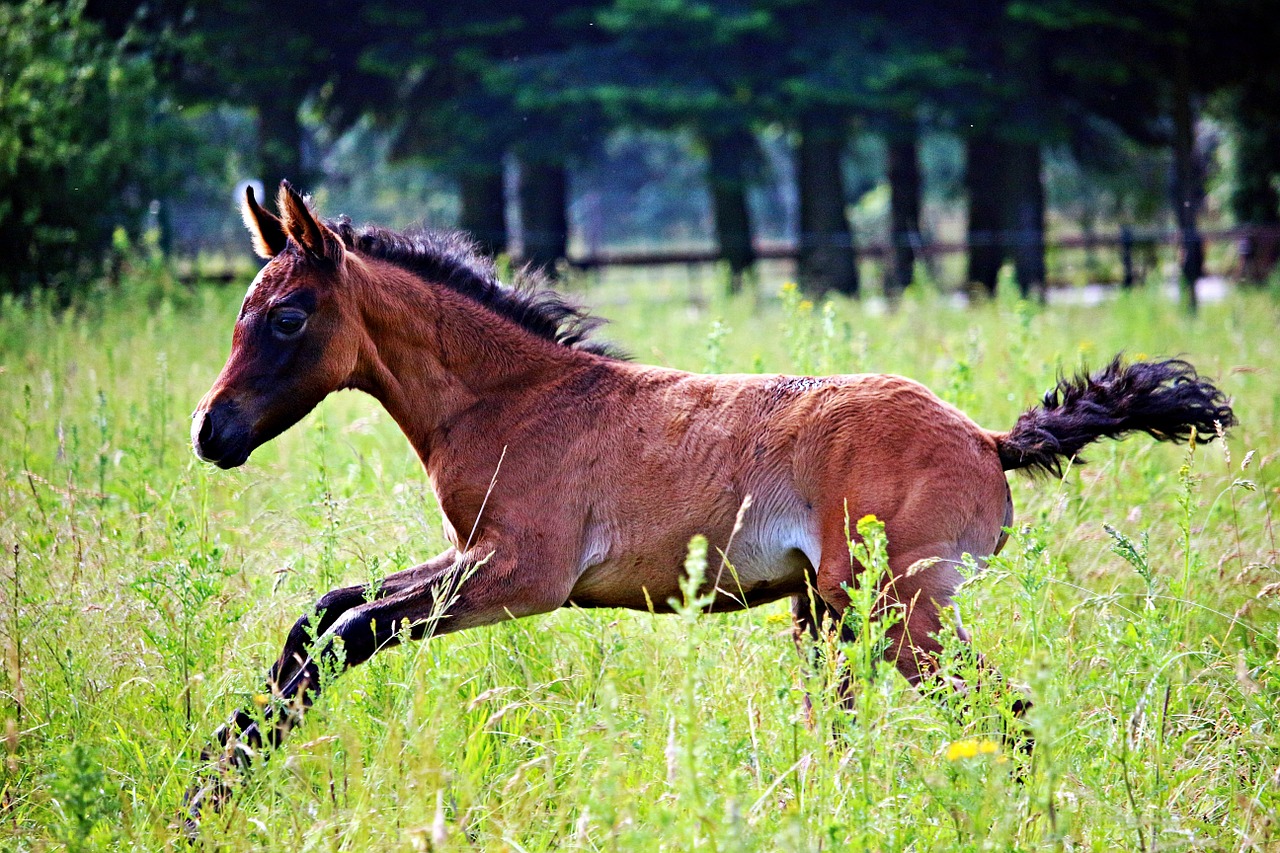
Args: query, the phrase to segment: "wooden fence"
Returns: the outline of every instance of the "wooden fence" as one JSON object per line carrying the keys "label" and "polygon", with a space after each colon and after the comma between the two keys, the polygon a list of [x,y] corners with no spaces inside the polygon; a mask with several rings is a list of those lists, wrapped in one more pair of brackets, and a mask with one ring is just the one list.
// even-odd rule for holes
{"label": "wooden fence", "polygon": [[[1207,230],[1201,235],[1206,245],[1228,243],[1235,246],[1237,262],[1233,275],[1252,280],[1263,280],[1280,259],[1280,226],[1243,226],[1234,228]],[[1177,246],[1177,231],[1125,229],[1120,232],[1056,238],[1045,242],[1046,253],[1065,250],[1118,251],[1126,283],[1139,279],[1135,254],[1155,246]],[[588,272],[617,267],[703,266],[718,263],[721,257],[714,247],[696,249],[603,250],[588,254],[572,254],[567,262],[571,268]],[[969,242],[926,240],[913,247],[918,258],[927,261],[949,255],[968,253]],[[795,261],[798,253],[794,243],[766,242],[755,245],[756,259],[762,261]],[[229,282],[241,276],[242,271],[233,268],[187,272],[179,277],[186,281],[200,280]],[[859,258],[888,263],[892,246],[884,241],[857,245]]]}
{"label": "wooden fence", "polygon": [[[695,250],[683,249],[673,250],[601,251],[588,255],[569,257],[569,265],[577,269],[588,270],[612,267],[709,264],[719,261],[719,253],[713,248]],[[1069,249],[1119,251],[1122,259],[1137,247],[1155,245],[1178,245],[1178,233],[1172,230],[1157,231],[1125,229],[1118,233],[1071,236],[1044,242],[1046,251]],[[1274,265],[1280,244],[1280,226],[1243,226],[1201,232],[1205,244],[1229,242],[1235,244],[1242,258],[1252,257]],[[923,241],[913,247],[918,257],[929,258],[968,252],[970,243],[962,241]],[[756,256],[758,260],[796,260],[798,252],[793,243],[757,243]],[[856,247],[861,258],[885,261],[893,248],[888,242],[873,242]]]}

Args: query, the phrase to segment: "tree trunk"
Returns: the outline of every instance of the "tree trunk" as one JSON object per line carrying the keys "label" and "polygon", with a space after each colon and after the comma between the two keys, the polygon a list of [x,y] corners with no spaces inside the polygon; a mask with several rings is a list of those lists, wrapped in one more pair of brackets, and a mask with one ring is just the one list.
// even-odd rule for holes
{"label": "tree trunk", "polygon": [[1007,179],[1005,221],[1006,245],[1011,244],[1016,280],[1023,299],[1035,296],[1043,298],[1046,279],[1045,252],[1045,198],[1042,177],[1042,152],[1037,142],[1018,142],[1007,144],[1008,157],[1006,173]]}
{"label": "tree trunk", "polygon": [[475,169],[462,173],[458,179],[460,209],[458,223],[459,229],[470,234],[486,255],[495,256],[507,250],[508,234],[506,218],[506,203],[503,171],[500,159],[492,169]]}
{"label": "tree trunk", "polygon": [[567,258],[568,231],[567,208],[567,170],[563,163],[543,163],[521,162],[519,200],[523,237],[523,261],[554,276],[558,274],[558,264]]}
{"label": "tree trunk", "polygon": [[852,230],[845,213],[845,192],[840,160],[846,140],[844,122],[810,114],[801,119],[796,176],[799,202],[798,283],[805,292],[820,295],[830,290],[856,296],[859,291],[859,279]]}
{"label": "tree trunk", "polygon": [[1250,284],[1262,284],[1275,266],[1280,249],[1280,195],[1277,191],[1275,181],[1280,175],[1280,125],[1268,115],[1268,100],[1255,85],[1246,85],[1235,106],[1235,121],[1237,144],[1234,177],[1234,189],[1231,200],[1233,214],[1238,224],[1250,228],[1240,242],[1240,271],[1243,281]]}
{"label": "tree trunk", "polygon": [[921,244],[920,222],[921,208],[921,176],[919,166],[918,137],[915,127],[908,125],[891,135],[888,146],[887,170],[890,189],[890,239],[892,250],[892,272],[887,280],[889,296],[898,296],[912,283],[917,250]]}
{"label": "tree trunk", "polygon": [[711,198],[715,230],[720,257],[728,263],[730,271],[730,291],[741,291],[743,276],[752,269],[755,259],[747,197],[746,160],[755,142],[748,131],[744,130],[707,136],[706,142],[708,147],[708,182]]}
{"label": "tree trunk", "polygon": [[317,177],[305,171],[302,156],[303,131],[299,117],[299,102],[285,93],[277,99],[258,104],[258,133],[260,170],[265,194],[273,200],[282,179],[287,179],[295,188],[304,193],[312,191]]}
{"label": "tree trunk", "polygon": [[1198,230],[1197,216],[1201,195],[1194,162],[1195,123],[1190,84],[1189,60],[1185,48],[1180,48],[1175,61],[1172,113],[1174,129],[1173,149],[1174,157],[1174,177],[1173,198],[1181,252],[1181,284],[1184,301],[1189,311],[1196,312],[1198,305],[1196,283],[1203,274],[1204,251],[1201,237]]}
{"label": "tree trunk", "polygon": [[990,297],[995,295],[999,272],[1005,258],[1005,248],[1001,233],[1004,161],[1003,146],[992,134],[983,133],[967,139],[965,181],[968,200],[968,215],[967,232],[968,254],[967,281],[972,285],[981,286]]}
{"label": "tree trunk", "polygon": [[1280,224],[1280,196],[1277,192],[1275,179],[1280,173],[1280,129],[1263,120],[1242,116],[1237,123],[1237,141],[1232,210],[1237,221],[1242,224],[1271,225]]}

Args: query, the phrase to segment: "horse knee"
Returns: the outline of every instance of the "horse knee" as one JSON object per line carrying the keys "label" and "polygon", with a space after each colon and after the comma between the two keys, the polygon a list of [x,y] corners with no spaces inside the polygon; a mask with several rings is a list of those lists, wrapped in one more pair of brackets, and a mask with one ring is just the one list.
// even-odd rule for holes
{"label": "horse knee", "polygon": [[309,647],[325,633],[344,614],[365,601],[365,590],[363,585],[334,589],[320,597],[312,607],[295,621],[288,633],[282,653],[268,676],[273,683],[280,684],[288,681],[307,659]]}
{"label": "horse knee", "polygon": [[352,608],[364,602],[363,586],[334,589],[322,595],[309,610],[296,620],[289,633],[288,646],[304,645],[320,637],[339,617]]}

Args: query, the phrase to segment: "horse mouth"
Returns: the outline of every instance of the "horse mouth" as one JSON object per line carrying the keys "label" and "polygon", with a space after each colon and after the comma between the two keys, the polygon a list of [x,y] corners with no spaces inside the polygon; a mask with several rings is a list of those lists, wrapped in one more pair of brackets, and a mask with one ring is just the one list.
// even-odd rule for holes
{"label": "horse mouth", "polygon": [[241,466],[246,462],[251,452],[247,441],[242,448],[238,448],[217,459],[208,460],[224,471]]}
{"label": "horse mouth", "polygon": [[251,452],[250,443],[246,440],[238,442],[233,446],[225,446],[218,448],[218,453],[214,455],[207,452],[197,443],[193,445],[193,451],[197,458],[203,462],[210,463],[223,470],[239,467],[246,462]]}
{"label": "horse mouth", "polygon": [[214,429],[209,413],[197,413],[200,415],[194,419],[192,430],[192,449],[197,458],[204,462],[211,463],[224,470],[240,466],[246,461],[254,448],[250,431],[239,427],[232,421],[224,420],[220,429]]}

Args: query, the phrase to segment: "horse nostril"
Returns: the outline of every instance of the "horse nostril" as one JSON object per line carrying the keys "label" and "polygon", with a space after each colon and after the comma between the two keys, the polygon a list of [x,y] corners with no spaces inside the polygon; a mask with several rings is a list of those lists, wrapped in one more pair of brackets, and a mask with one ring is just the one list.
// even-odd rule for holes
{"label": "horse nostril", "polygon": [[206,412],[201,422],[198,434],[198,440],[202,445],[207,443],[212,439],[214,432],[214,428],[212,412]]}

